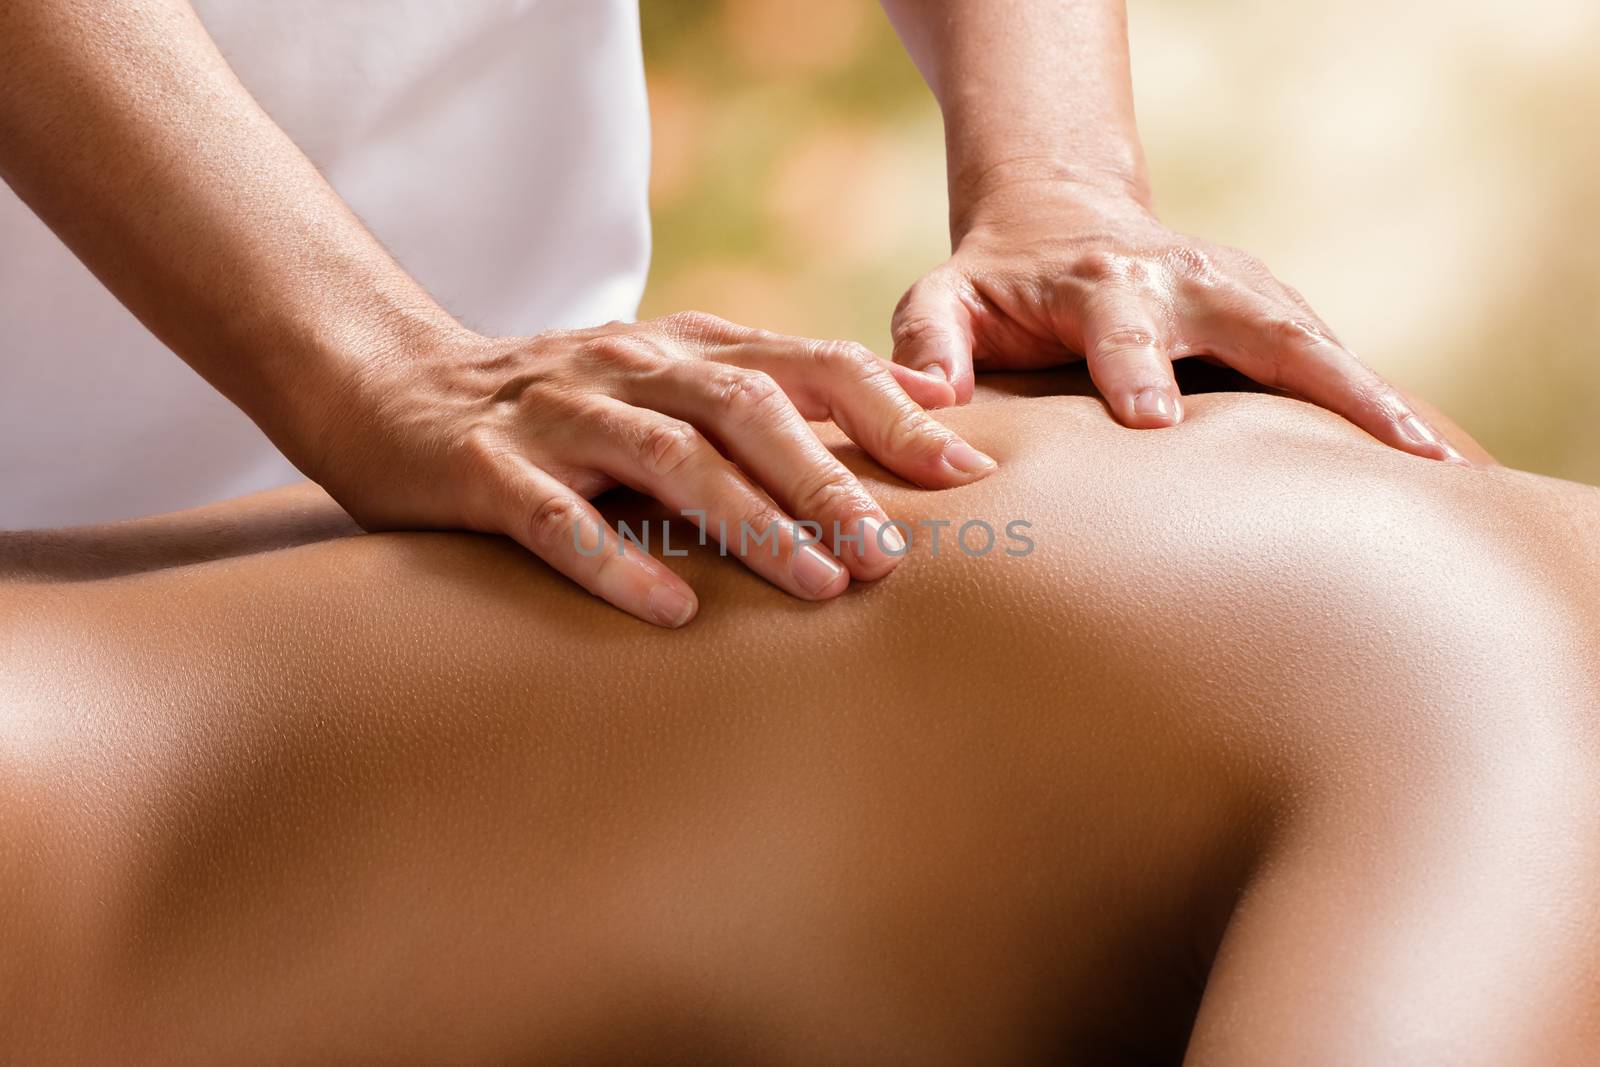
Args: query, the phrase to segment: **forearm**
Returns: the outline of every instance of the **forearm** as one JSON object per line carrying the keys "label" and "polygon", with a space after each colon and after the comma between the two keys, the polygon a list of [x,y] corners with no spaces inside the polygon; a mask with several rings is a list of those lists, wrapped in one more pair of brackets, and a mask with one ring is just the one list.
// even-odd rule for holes
{"label": "forearm", "polygon": [[1060,180],[1107,186],[1149,202],[1148,180],[1134,117],[1123,0],[1017,0],[1001,4],[974,4],[960,0],[882,0],[884,7],[939,102],[946,129],[952,232],[959,236],[969,224],[972,210],[983,197],[1012,184]]}
{"label": "forearm", "polygon": [[373,239],[306,158],[238,82],[188,5],[178,0],[17,0],[0,7],[0,38],[7,42],[7,62],[0,66],[0,175],[147,327],[284,445],[292,437],[298,450],[314,448],[315,421],[337,408],[329,398],[347,386],[365,361],[455,328],[452,321]]}

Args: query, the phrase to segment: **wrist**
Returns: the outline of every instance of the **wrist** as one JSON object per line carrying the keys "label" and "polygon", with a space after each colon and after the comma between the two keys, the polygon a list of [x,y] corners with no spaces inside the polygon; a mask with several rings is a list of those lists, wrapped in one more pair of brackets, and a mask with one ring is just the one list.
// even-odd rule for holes
{"label": "wrist", "polygon": [[382,424],[395,405],[451,353],[475,350],[486,341],[437,308],[419,311],[389,309],[369,322],[286,346],[284,357],[277,360],[261,414],[250,412],[262,429],[297,467],[311,479],[324,483],[336,473],[330,468],[342,462],[348,440]]}
{"label": "wrist", "polygon": [[973,234],[1017,224],[1036,224],[1040,216],[1049,216],[1058,225],[1076,218],[1086,227],[1102,226],[1108,218],[1154,219],[1153,199],[1143,172],[1029,160],[990,168],[976,179],[968,179],[959,194],[952,183],[950,224],[953,248]]}

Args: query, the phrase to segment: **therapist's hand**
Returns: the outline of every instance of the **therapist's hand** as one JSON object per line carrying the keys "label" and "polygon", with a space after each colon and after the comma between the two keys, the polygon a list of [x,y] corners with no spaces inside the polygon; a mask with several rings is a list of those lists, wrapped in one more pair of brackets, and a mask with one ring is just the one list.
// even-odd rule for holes
{"label": "therapist's hand", "polygon": [[[857,345],[779,337],[699,315],[526,338],[489,339],[462,328],[375,240],[306,157],[247,93],[184,0],[8,0],[0,5],[0,175],[158,337],[253,419],[281,451],[369,529],[464,528],[507,534],[597,595],[641,618],[667,626],[684,624],[697,610],[693,591],[648,553],[594,538],[600,518],[587,499],[619,482],[677,509],[699,509],[714,536],[725,527],[737,553],[745,528],[777,540],[747,545],[745,564],[796,597],[823,599],[893,568],[900,548],[882,510],[812,432],[805,419],[831,419],[888,469],[924,487],[954,486],[981,477],[995,466],[909,400],[885,364]],[[789,519],[817,523],[829,552],[808,546]]]}
{"label": "therapist's hand", "polygon": [[1342,345],[1301,296],[1246,253],[1172,232],[1122,183],[1094,184],[1035,178],[993,188],[964,206],[955,220],[953,257],[912,286],[896,310],[892,326],[895,363],[923,373],[896,375],[915,399],[928,406],[965,402],[972,394],[974,368],[1030,368],[1082,358],[1115,418],[1131,428],[1156,428],[1179,423],[1184,411],[1170,362],[1188,355],[1210,356],[1261,382],[1330,409],[1396,448],[1427,458],[1465,461],[1395,390]]}
{"label": "therapist's hand", "polygon": [[[511,339],[465,335],[458,344],[430,344],[425,352],[373,361],[320,419],[308,471],[367,529],[464,528],[507,535],[597,596],[649,622],[672,627],[688,622],[697,609],[693,591],[662,563],[608,531],[589,498],[619,483],[654,497],[672,509],[703,512],[702,528],[762,577],[799,598],[822,600],[844,591],[852,577],[871,580],[889,572],[904,548],[887,517],[851,472],[821,443],[806,421],[831,419],[886,468],[923,487],[953,487],[985,476],[995,464],[924,412],[896,383],[888,365],[857,344],[793,338],[745,328],[709,315],[686,313],[648,322]],[[823,545],[807,545],[795,532],[797,519],[820,524]],[[844,534],[864,537],[832,552],[834,524]],[[775,529],[777,548],[754,539]],[[743,529],[752,531],[747,551],[740,552]]]}

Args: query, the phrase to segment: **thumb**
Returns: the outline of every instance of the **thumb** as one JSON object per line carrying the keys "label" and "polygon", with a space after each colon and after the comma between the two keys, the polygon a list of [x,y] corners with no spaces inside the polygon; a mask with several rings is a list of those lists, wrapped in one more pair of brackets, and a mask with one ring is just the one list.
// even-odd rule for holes
{"label": "thumb", "polygon": [[969,401],[973,392],[972,337],[970,314],[946,276],[936,272],[921,279],[904,295],[896,308],[891,324],[895,377],[912,397],[925,407],[939,407]]}

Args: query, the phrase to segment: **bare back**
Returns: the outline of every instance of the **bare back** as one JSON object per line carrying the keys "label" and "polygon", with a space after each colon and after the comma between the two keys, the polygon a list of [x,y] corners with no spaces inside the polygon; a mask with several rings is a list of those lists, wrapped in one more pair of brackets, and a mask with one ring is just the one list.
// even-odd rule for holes
{"label": "bare back", "polygon": [[[1574,834],[1600,814],[1524,784],[1528,774],[1590,789],[1600,695],[1600,600],[1578,576],[1600,574],[1600,492],[1505,470],[1465,470],[1389,452],[1329,414],[1273,396],[1197,396],[1185,426],[1160,433],[1120,430],[1086,397],[1011,398],[948,413],[952,426],[1003,463],[1000,474],[959,491],[917,492],[846,452],[888,511],[917,530],[911,556],[891,578],[824,605],[790,600],[674,528],[675,566],[701,593],[701,617],[684,632],[661,632],[614,613],[502,540],[447,534],[342,537],[91,581],[16,581],[0,609],[5,861],[0,897],[10,955],[0,968],[1,1040],[30,1052],[192,1049],[194,1060],[332,1058],[859,1062],[1021,1062],[1060,1049],[1182,1050],[1219,942],[1250,944],[1239,889],[1267,884],[1306,836],[1397,833],[1409,855],[1464,832],[1423,805],[1413,821],[1391,818],[1403,790],[1468,775],[1497,813],[1482,846],[1522,851],[1521,873],[1556,881],[1594,858],[1536,849],[1524,831],[1559,803]],[[243,503],[136,527],[28,541],[29,567],[60,571],[63,550],[92,570],[119,570],[120,544],[259,544],[340,531],[329,506],[303,494],[290,504]],[[1576,1010],[1555,979],[1594,980],[1592,941],[1577,938],[1513,997],[1487,995],[1465,966],[1451,988],[1514,1039],[1551,1012]],[[1235,1005],[1268,983],[1327,981],[1282,963],[1283,938],[1211,973]],[[1397,874],[1376,876],[1371,921],[1407,922],[1420,904],[1392,888]],[[1507,939],[1557,946],[1556,916],[1531,912],[1501,926]],[[1338,848],[1317,851],[1333,879],[1375,875]],[[951,537],[975,519],[999,535],[981,555]],[[612,518],[668,517],[619,495]],[[1230,1032],[1209,991],[1200,1034]],[[926,523],[948,520],[937,555]],[[1022,520],[1031,552],[1005,532]]]}

